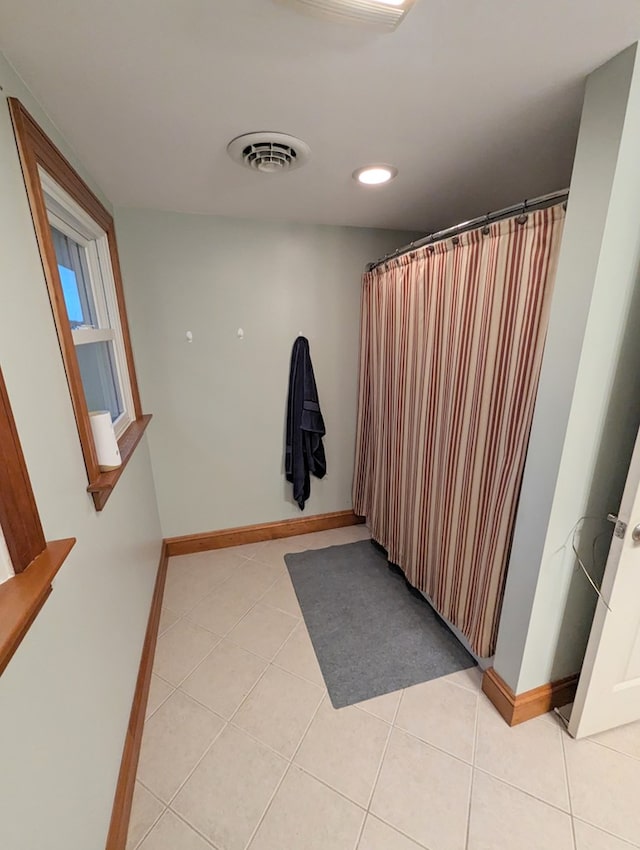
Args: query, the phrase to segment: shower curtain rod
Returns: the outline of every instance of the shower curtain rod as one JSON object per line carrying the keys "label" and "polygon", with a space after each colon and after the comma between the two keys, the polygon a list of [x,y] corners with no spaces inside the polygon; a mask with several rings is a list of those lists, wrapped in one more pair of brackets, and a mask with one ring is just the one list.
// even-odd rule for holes
{"label": "shower curtain rod", "polygon": [[569,189],[564,189],[510,206],[475,218],[433,233],[399,248],[366,266],[366,271],[370,272],[387,261],[449,237],[498,221],[506,219],[526,212],[545,208],[568,200]]}

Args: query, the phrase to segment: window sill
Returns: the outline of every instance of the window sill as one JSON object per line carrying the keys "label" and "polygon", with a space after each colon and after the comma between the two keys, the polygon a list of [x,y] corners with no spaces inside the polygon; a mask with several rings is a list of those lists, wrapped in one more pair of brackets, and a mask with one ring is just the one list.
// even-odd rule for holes
{"label": "window sill", "polygon": [[0,584],[0,674],[2,673],[42,607],[52,589],[51,582],[67,557],[76,541],[74,537],[47,543],[45,548],[24,571]]}
{"label": "window sill", "polygon": [[117,469],[101,473],[95,481],[89,484],[87,491],[92,494],[96,510],[101,511],[104,507],[115,486],[125,469],[144,433],[152,417],[151,415],[144,415],[131,423],[119,440],[118,445],[122,462]]}

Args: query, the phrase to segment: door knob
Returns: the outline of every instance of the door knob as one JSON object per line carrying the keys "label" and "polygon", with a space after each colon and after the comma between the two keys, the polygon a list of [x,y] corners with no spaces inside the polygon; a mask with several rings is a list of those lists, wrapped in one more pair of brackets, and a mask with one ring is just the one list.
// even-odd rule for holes
{"label": "door knob", "polygon": [[632,533],[632,538],[633,542],[637,544],[640,543],[640,523],[633,528]]}

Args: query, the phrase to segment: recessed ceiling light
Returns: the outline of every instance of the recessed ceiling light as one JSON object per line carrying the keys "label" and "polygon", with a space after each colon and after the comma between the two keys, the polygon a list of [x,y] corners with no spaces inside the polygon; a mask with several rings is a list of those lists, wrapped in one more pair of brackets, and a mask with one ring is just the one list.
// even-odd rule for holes
{"label": "recessed ceiling light", "polygon": [[355,180],[366,185],[380,185],[388,182],[395,178],[398,172],[397,168],[389,165],[371,165],[355,170],[352,175]]}
{"label": "recessed ceiling light", "polygon": [[416,0],[276,0],[277,3],[288,5],[313,15],[323,17],[385,31],[394,31],[414,4]]}

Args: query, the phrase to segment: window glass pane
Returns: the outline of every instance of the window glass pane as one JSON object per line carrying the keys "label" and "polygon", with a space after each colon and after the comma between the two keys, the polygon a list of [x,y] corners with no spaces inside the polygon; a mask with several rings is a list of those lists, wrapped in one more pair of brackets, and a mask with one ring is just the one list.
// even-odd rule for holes
{"label": "window glass pane", "polygon": [[86,401],[89,411],[96,411],[105,410],[110,412],[113,422],[123,413],[124,408],[116,371],[112,342],[95,342],[76,346],[76,352],[79,364]]}
{"label": "window glass pane", "polygon": [[55,228],[51,227],[52,234],[63,292],[69,320],[72,328],[84,326],[98,327],[85,249],[73,240]]}

